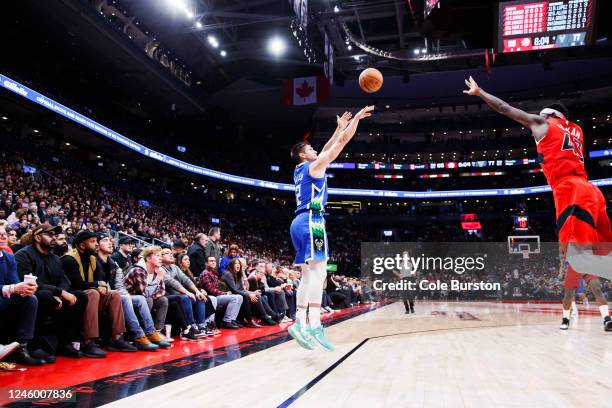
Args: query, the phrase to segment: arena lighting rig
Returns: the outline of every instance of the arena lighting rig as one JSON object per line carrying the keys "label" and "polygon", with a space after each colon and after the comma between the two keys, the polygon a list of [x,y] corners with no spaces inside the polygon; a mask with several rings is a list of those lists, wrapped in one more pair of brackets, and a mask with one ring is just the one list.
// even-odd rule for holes
{"label": "arena lighting rig", "polygon": [[[173,157],[156,151],[138,143],[51,99],[10,78],[0,74],[0,83],[1,87],[25,98],[91,130],[106,138],[122,145],[140,154],[185,171],[233,183],[289,192],[294,192],[294,185],[244,177],[230,174],[184,162]],[[406,191],[376,190],[341,188],[329,188],[327,192],[331,195],[358,196],[365,197],[422,199],[509,196],[545,193],[552,191],[548,185],[540,186],[499,189],[453,190],[447,191]],[[600,186],[612,186],[612,178],[590,180],[594,184]]]}

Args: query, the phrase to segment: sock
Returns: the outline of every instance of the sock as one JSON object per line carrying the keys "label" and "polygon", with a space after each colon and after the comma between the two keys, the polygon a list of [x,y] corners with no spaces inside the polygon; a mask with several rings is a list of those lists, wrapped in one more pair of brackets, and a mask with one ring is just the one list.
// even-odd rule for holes
{"label": "sock", "polygon": [[570,317],[571,310],[569,308],[568,310],[564,309],[563,310],[563,318],[565,318],[569,319]]}
{"label": "sock", "polygon": [[320,318],[320,307],[316,307],[310,306],[309,313],[309,320],[310,324],[313,329],[318,327],[321,325]]}
{"label": "sock", "polygon": [[605,319],[608,315],[609,317],[609,308],[607,304],[605,305],[603,305],[599,306],[600,313],[603,319]]}
{"label": "sock", "polygon": [[575,301],[573,301],[571,307],[571,309],[577,313],[578,311]]}
{"label": "sock", "polygon": [[301,327],[305,327],[306,323],[306,319],[307,313],[306,314],[307,309],[305,308],[298,308],[296,314],[296,323],[300,324]]}

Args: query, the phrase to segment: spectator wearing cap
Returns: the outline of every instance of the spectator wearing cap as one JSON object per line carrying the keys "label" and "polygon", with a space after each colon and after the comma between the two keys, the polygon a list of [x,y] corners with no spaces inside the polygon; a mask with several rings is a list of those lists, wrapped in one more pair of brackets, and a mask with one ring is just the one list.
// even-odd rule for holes
{"label": "spectator wearing cap", "polygon": [[123,340],[123,334],[125,330],[125,322],[120,293],[118,291],[112,290],[97,266],[96,257],[98,246],[96,234],[88,230],[80,230],[74,240],[74,249],[61,258],[63,270],[71,283],[71,289],[84,291],[87,296],[88,300],[84,318],[84,344],[81,350],[85,356],[95,358],[103,358],[107,354],[96,345],[95,341],[99,336],[99,326],[98,315],[100,311],[108,311],[111,324],[111,340],[108,347],[110,351],[131,352],[138,350]]}
{"label": "spectator wearing cap", "polygon": [[123,236],[118,240],[119,248],[112,256],[113,261],[123,270],[126,271],[132,264],[131,254],[134,249],[135,245],[135,241],[131,237],[127,236]]}
{"label": "spectator wearing cap", "polygon": [[[27,245],[15,254],[15,259],[20,280],[24,280],[24,275],[33,275],[37,277],[37,290],[35,294],[38,301],[34,339],[29,344],[32,354],[47,361],[55,361],[54,353],[74,358],[82,357],[82,353],[73,346],[73,342],[78,342],[80,337],[80,330],[87,301],[87,296],[81,291],[71,292],[70,283],[64,273],[60,258],[51,252],[56,244],[55,237],[62,231],[60,226],[53,227],[49,224],[40,224],[31,233],[21,238]],[[58,336],[58,348],[42,350],[42,336],[48,334],[43,328],[50,317],[53,326],[50,334]]]}
{"label": "spectator wearing cap", "polygon": [[221,273],[225,271],[231,260],[238,257],[240,254],[240,250],[238,246],[239,245],[233,244],[229,246],[229,247],[227,255],[226,255],[219,261],[218,270],[222,272]]}
{"label": "spectator wearing cap", "polygon": [[205,246],[208,238],[204,233],[200,233],[195,236],[194,243],[189,247],[187,252],[190,258],[191,265],[191,269],[194,273],[199,275],[205,268],[206,263]]}
{"label": "spectator wearing cap", "polygon": [[[16,340],[19,344],[18,350],[11,356],[11,360],[21,365],[43,365],[46,361],[30,355],[27,348],[28,342],[33,340],[38,300],[34,295],[37,289],[37,283],[29,281],[20,282],[17,270],[17,266],[14,256],[0,248],[0,319],[3,330],[10,340]],[[0,239],[7,236],[5,225],[0,225]]]}
{"label": "spectator wearing cap", "polygon": [[221,232],[219,227],[212,227],[209,232],[209,239],[206,243],[204,248],[205,250],[205,259],[208,259],[208,257],[213,256],[217,261],[217,263],[219,266],[222,253],[220,242],[221,236]]}
{"label": "spectator wearing cap", "polygon": [[[139,350],[150,351],[154,351],[161,347],[167,348],[171,345],[155,330],[153,320],[144,295],[130,295],[125,287],[123,280],[123,272],[111,258],[110,256],[113,252],[113,243],[107,233],[97,233],[98,246],[97,262],[98,267],[101,271],[105,281],[110,284],[110,287],[120,293],[127,329],[133,336],[135,345]],[[135,308],[142,320],[142,327],[136,314]]]}

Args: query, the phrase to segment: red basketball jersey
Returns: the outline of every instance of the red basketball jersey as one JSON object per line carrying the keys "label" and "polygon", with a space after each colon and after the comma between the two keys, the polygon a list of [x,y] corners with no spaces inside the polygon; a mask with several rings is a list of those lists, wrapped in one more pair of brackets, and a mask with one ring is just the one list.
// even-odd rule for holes
{"label": "red basketball jersey", "polygon": [[539,154],[543,171],[549,185],[554,188],[555,184],[564,178],[570,176],[582,178],[586,180],[587,176],[584,165],[584,142],[582,129],[576,124],[566,120],[551,117],[547,119],[549,126],[547,133],[543,139],[537,144],[537,150]]}

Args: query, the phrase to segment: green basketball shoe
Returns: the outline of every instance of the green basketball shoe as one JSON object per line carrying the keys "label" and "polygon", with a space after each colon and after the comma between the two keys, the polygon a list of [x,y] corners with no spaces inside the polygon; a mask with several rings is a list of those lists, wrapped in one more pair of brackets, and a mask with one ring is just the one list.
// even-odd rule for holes
{"label": "green basketball shoe", "polygon": [[308,325],[307,326],[306,331],[315,339],[317,344],[326,351],[332,352],[336,349],[327,338],[323,326],[320,326],[315,329]]}
{"label": "green basketball shoe", "polygon": [[312,351],[315,347],[315,341],[312,337],[307,331],[302,328],[300,324],[297,322],[288,328],[288,332],[292,338],[294,338],[299,345],[304,348]]}

